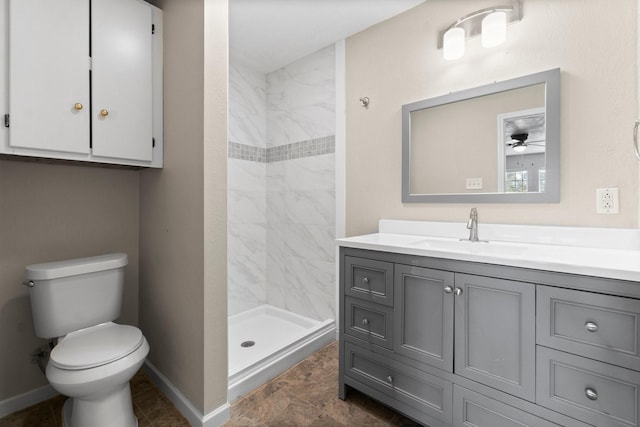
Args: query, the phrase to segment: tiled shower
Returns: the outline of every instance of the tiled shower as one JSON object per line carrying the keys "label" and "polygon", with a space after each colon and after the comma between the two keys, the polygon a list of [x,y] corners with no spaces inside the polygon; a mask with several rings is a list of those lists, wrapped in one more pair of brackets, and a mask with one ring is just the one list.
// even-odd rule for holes
{"label": "tiled shower", "polygon": [[335,319],[335,48],[330,46],[265,75],[254,71],[232,58],[230,63],[228,191],[228,274],[229,314],[233,315],[265,303],[318,320]]}

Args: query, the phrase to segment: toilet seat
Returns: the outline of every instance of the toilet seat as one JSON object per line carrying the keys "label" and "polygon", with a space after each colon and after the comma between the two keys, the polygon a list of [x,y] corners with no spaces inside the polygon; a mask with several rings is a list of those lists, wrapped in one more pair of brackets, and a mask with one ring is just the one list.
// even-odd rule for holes
{"label": "toilet seat", "polygon": [[50,363],[55,367],[66,370],[79,370],[93,368],[113,362],[126,356],[137,350],[145,342],[141,331],[133,326],[116,324],[112,322],[102,324],[70,333],[63,338],[51,352],[50,357]]}

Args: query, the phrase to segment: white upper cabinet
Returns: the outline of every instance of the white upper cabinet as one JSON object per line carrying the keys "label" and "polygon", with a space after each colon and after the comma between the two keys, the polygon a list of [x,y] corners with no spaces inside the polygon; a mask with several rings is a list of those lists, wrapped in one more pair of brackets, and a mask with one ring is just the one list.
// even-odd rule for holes
{"label": "white upper cabinet", "polygon": [[8,110],[9,126],[0,142],[0,153],[139,166],[162,167],[162,23],[160,9],[139,0],[1,0],[0,21],[5,13],[8,17],[8,54],[0,49],[0,61],[8,73]]}

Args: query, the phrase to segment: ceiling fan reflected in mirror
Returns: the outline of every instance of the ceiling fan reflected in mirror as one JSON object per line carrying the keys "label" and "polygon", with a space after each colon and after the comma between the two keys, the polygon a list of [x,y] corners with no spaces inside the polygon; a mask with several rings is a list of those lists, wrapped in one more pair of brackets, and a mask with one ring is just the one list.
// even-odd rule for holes
{"label": "ceiling fan reflected in mirror", "polygon": [[511,141],[506,145],[512,148],[516,152],[520,153],[525,151],[529,145],[544,145],[544,141],[527,141],[529,134],[527,133],[515,133],[511,135]]}

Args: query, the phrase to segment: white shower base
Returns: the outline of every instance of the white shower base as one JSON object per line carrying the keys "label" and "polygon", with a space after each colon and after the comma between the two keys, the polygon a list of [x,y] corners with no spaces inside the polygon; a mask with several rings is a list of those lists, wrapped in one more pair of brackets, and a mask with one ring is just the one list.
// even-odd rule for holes
{"label": "white shower base", "polygon": [[[332,341],[336,339],[335,320],[318,321],[268,305],[261,306],[230,316],[228,320],[228,354],[229,364],[228,401],[231,402],[253,390],[310,355]],[[253,341],[254,345],[250,347],[241,347],[242,342]]]}

